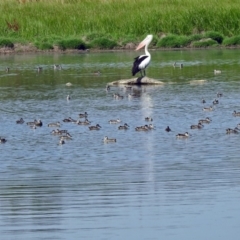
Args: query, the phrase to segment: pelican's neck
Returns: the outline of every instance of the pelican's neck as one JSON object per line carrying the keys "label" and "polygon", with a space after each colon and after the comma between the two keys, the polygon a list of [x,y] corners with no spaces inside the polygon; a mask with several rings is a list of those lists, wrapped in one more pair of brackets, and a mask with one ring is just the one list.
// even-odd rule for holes
{"label": "pelican's neck", "polygon": [[148,50],[149,43],[148,42],[145,46],[145,53],[147,56],[151,56]]}

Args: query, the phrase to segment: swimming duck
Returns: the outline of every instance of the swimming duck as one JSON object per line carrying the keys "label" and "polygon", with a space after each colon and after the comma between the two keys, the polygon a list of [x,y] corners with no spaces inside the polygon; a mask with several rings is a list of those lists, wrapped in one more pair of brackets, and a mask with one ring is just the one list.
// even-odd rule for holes
{"label": "swimming duck", "polygon": [[105,143],[114,142],[116,142],[116,140],[117,139],[113,138],[112,139],[107,137],[106,135],[103,140]]}
{"label": "swimming duck", "polygon": [[60,141],[61,139],[64,140],[64,139],[67,140],[71,140],[72,139],[72,135],[71,137],[70,133],[66,133],[65,135],[60,136]]}
{"label": "swimming duck", "polygon": [[63,130],[55,129],[56,130],[52,130],[51,134],[55,135],[59,135],[66,134],[69,132],[67,130]]}
{"label": "swimming duck", "polygon": [[116,124],[121,122],[121,120],[119,119],[114,119],[107,121],[111,124]]}
{"label": "swimming duck", "polygon": [[230,133],[238,134],[239,132],[237,128],[233,129],[229,128],[226,129],[226,134],[232,134]]}
{"label": "swimming duck", "polygon": [[61,126],[60,122],[56,122],[54,123],[50,123],[49,122],[48,127],[60,127]]}
{"label": "swimming duck", "polygon": [[114,92],[113,97],[118,100],[119,99],[123,99],[125,97],[117,93],[115,93]]}
{"label": "swimming duck", "polygon": [[20,120],[17,120],[16,123],[19,124],[23,124],[24,122],[23,118],[20,118]]}
{"label": "swimming duck", "polygon": [[214,74],[221,74],[221,70],[214,70]]}
{"label": "swimming duck", "polygon": [[231,114],[234,116],[240,116],[240,112],[237,112],[235,111]]}
{"label": "swimming duck", "polygon": [[79,125],[89,125],[91,123],[86,117],[85,121],[77,121],[76,123]]}
{"label": "swimming duck", "polygon": [[108,92],[110,91],[110,86],[108,85],[107,84],[105,89],[107,93]]}
{"label": "swimming duck", "polygon": [[54,64],[54,70],[62,70],[62,66],[60,65]]}
{"label": "swimming duck", "polygon": [[84,113],[80,113],[79,116],[81,118],[87,118],[88,117],[88,113],[86,112]]}
{"label": "swimming duck", "polygon": [[211,106],[209,107],[205,107],[204,106],[203,111],[213,111],[213,107]]}
{"label": "swimming duck", "polygon": [[170,132],[171,130],[169,126],[168,125],[166,129],[165,130],[165,131]]}
{"label": "swimming duck", "polygon": [[149,129],[148,125],[143,125],[145,126],[136,127],[135,130],[138,131],[148,131]]}
{"label": "swimming duck", "polygon": [[8,141],[4,138],[0,137],[0,143],[6,143]]}
{"label": "swimming duck", "polygon": [[119,130],[127,130],[129,127],[130,126],[126,123],[123,125],[118,127]]}
{"label": "swimming duck", "polygon": [[150,125],[146,125],[144,126],[148,127],[149,130],[154,129],[154,128],[153,124],[148,124]]}
{"label": "swimming duck", "polygon": [[100,130],[101,126],[98,124],[95,125],[97,126],[91,126],[90,125],[89,130]]}
{"label": "swimming duck", "polygon": [[224,95],[221,93],[217,92],[217,97],[222,97]]}
{"label": "swimming duck", "polygon": [[146,117],[145,120],[146,121],[152,121],[154,120],[150,117]]}
{"label": "swimming duck", "polygon": [[41,120],[35,120],[35,126],[40,127],[44,124],[42,122]]}
{"label": "swimming duck", "polygon": [[215,99],[213,102],[214,105],[219,104],[219,100]]}
{"label": "swimming duck", "polygon": [[36,119],[32,122],[27,122],[26,124],[30,126],[36,125],[35,124],[37,120]]}
{"label": "swimming duck", "polygon": [[70,95],[67,95],[67,100],[68,102],[71,98]]}
{"label": "swimming duck", "polygon": [[200,129],[205,125],[201,125],[203,124],[199,122],[197,125],[191,125],[191,127],[189,128],[194,129]]}
{"label": "swimming duck", "polygon": [[178,138],[188,138],[190,136],[188,132],[186,132],[183,134],[180,133],[175,136]]}
{"label": "swimming duck", "polygon": [[60,139],[58,145],[62,145],[66,143],[65,142],[63,139]]}
{"label": "swimming duck", "polygon": [[202,103],[205,104],[206,103],[205,99],[202,99]]}
{"label": "swimming duck", "polygon": [[65,119],[63,119],[63,122],[78,122],[70,117],[69,117]]}
{"label": "swimming duck", "polygon": [[211,122],[212,120],[208,117],[204,118],[206,119],[201,119],[200,118],[199,123],[203,124],[201,123],[206,123],[207,124]]}

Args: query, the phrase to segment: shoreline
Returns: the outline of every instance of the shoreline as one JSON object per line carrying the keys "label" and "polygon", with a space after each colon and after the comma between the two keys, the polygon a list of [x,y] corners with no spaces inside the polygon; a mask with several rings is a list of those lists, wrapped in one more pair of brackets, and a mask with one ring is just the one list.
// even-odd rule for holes
{"label": "shoreline", "polygon": [[[57,46],[52,49],[45,50],[41,50],[37,48],[31,44],[27,45],[17,44],[12,48],[8,47],[1,47],[0,50],[0,55],[22,54],[28,53],[32,54],[43,53],[59,53],[63,54],[72,53],[80,53],[84,54],[87,53],[116,52],[135,51],[135,46],[130,48],[131,47],[123,47],[119,48],[107,49],[92,48],[84,50],[74,49],[67,49],[63,50],[58,48]],[[240,49],[240,45],[236,45],[232,46],[228,46],[222,47],[224,46],[210,47],[212,46],[204,47],[189,47],[169,48],[152,48],[149,50],[154,51],[180,51],[199,50],[203,50],[210,49],[208,50],[217,49],[221,50],[226,49]]]}

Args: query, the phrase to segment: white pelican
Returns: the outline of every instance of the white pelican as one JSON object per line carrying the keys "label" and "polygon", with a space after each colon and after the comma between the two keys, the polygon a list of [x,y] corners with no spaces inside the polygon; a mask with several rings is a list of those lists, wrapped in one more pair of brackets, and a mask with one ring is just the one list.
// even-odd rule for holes
{"label": "white pelican", "polygon": [[138,72],[140,71],[141,72],[141,76],[144,77],[146,75],[145,70],[148,65],[149,65],[151,58],[151,56],[149,52],[148,51],[148,47],[153,38],[153,35],[147,35],[147,37],[140,43],[136,49],[136,51],[140,49],[145,46],[145,55],[141,55],[135,58],[135,60],[133,64],[132,70],[132,74],[133,76]]}

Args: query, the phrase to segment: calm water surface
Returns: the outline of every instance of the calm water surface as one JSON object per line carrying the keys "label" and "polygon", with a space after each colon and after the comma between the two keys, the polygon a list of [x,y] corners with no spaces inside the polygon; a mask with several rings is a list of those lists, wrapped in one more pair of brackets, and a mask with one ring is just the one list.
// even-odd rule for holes
{"label": "calm water surface", "polygon": [[[240,50],[203,50],[199,51],[152,51],[152,62],[146,74],[165,83],[160,86],[150,86],[136,87],[131,91],[137,92],[138,97],[128,98],[128,91],[122,87],[112,87],[109,93],[104,90],[108,82],[131,77],[132,61],[137,52],[72,54],[28,55],[0,56],[0,136],[7,139],[7,143],[0,145],[1,158],[0,179],[0,227],[1,239],[170,239],[237,239],[240,234],[239,222],[240,201],[240,151],[239,144],[240,134],[226,134],[226,128],[235,128],[240,121],[240,117],[232,117],[233,110],[240,111],[240,62],[239,58]],[[88,127],[61,121],[68,117],[78,120],[78,114],[87,111],[91,125],[100,124],[102,128],[98,131],[90,131]],[[47,124],[56,121],[62,122],[61,129],[66,129],[72,136],[72,140],[66,140],[66,144],[58,145],[59,137],[51,134],[52,129]],[[202,97],[206,100],[205,106],[211,106],[217,92],[222,92],[223,96],[212,112],[203,112]],[[147,132],[136,132],[135,127],[147,124],[144,117],[152,117],[155,129]],[[200,130],[193,130],[189,127],[205,117],[210,117],[213,121]],[[40,118],[44,125],[33,130],[25,123]],[[176,134],[188,132],[192,135],[187,139],[176,139]],[[103,144],[104,136],[117,139],[116,143]],[[119,93],[125,97],[121,101],[113,98],[112,93]],[[127,130],[118,130],[118,126],[126,123],[131,127]],[[108,124],[109,119],[121,119],[121,124]],[[184,65],[182,69],[172,67],[175,61]],[[53,64],[62,64],[62,70],[53,70]],[[20,117],[26,120],[24,124],[15,124]],[[214,69],[220,69],[222,73],[214,76]],[[40,73],[36,70],[38,66],[44,68]],[[173,132],[164,131],[169,125]],[[10,67],[10,73],[5,72],[6,67]],[[65,85],[69,82],[73,83],[70,88]],[[70,101],[66,100],[68,93],[71,97]],[[101,75],[94,74],[99,70]]]}

